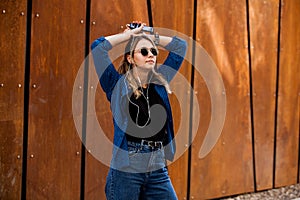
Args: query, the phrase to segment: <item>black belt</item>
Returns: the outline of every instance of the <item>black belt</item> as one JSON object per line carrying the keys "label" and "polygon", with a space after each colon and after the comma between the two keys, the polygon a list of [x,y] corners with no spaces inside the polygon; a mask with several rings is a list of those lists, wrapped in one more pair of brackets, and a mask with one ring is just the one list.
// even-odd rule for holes
{"label": "black belt", "polygon": [[127,141],[129,142],[139,144],[142,146],[144,145],[147,146],[154,148],[162,148],[163,146],[163,142],[161,141],[150,141],[142,139],[140,142],[132,141]]}

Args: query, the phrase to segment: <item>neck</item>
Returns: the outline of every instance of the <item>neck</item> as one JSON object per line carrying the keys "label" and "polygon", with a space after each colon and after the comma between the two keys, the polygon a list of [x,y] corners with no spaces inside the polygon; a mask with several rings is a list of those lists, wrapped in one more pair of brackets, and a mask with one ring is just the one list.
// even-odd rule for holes
{"label": "neck", "polygon": [[144,69],[139,67],[135,67],[134,70],[134,77],[138,80],[141,85],[141,87],[142,87],[146,88],[148,85],[150,81],[149,78],[149,73],[152,71],[148,69]]}

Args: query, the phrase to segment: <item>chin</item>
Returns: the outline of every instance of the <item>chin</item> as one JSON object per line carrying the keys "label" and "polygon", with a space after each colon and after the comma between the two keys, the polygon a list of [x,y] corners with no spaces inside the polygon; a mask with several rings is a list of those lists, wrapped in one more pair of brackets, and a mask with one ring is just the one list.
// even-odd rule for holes
{"label": "chin", "polygon": [[153,70],[155,66],[155,65],[151,66],[146,69]]}
{"label": "chin", "polygon": [[145,65],[141,68],[146,69],[152,70],[155,66],[155,64],[151,65],[147,64]]}

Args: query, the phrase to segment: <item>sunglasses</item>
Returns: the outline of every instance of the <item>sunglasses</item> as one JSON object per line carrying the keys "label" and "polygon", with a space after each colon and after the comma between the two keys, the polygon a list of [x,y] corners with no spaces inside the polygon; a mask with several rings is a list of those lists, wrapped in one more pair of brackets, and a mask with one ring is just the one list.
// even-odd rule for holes
{"label": "sunglasses", "polygon": [[146,48],[142,48],[138,51],[144,56],[147,56],[149,52],[149,51],[155,56],[159,55],[158,54],[158,50],[157,49],[152,47],[153,48],[148,49]]}

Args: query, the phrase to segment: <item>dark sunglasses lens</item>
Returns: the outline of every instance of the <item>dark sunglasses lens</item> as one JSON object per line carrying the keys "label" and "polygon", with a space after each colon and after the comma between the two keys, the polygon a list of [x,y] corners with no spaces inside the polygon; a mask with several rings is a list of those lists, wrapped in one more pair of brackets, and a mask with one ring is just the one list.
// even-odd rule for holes
{"label": "dark sunglasses lens", "polygon": [[148,50],[146,48],[142,48],[141,50],[141,54],[144,56],[147,56],[148,54]]}
{"label": "dark sunglasses lens", "polygon": [[[148,49],[144,48],[143,47],[140,51],[143,56],[147,56],[148,54]],[[156,49],[155,48],[151,48],[150,50],[153,55],[156,56],[158,55],[158,53]]]}
{"label": "dark sunglasses lens", "polygon": [[156,54],[158,54],[156,49],[155,48],[151,48],[150,50],[153,55],[156,56],[158,55]]}

